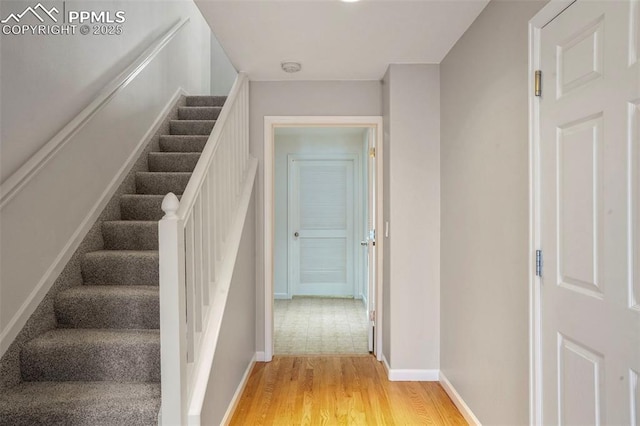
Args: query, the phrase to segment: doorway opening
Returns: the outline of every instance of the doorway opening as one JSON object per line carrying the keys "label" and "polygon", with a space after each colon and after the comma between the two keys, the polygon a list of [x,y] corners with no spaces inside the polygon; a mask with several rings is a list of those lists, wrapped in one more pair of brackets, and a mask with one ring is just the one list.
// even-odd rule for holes
{"label": "doorway opening", "polygon": [[382,212],[381,147],[382,117],[265,117],[265,360],[269,361],[274,354],[371,353],[378,355],[382,336],[375,324],[380,317],[380,299],[381,255],[382,243],[375,238]]}

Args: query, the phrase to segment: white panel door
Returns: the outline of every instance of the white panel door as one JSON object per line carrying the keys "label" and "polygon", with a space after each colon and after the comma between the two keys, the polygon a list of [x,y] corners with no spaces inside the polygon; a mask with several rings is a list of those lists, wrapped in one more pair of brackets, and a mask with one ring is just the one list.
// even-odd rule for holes
{"label": "white panel door", "polygon": [[337,296],[354,296],[354,275],[354,200],[354,159],[305,159],[294,156],[289,156],[289,281],[291,295]]}
{"label": "white panel door", "polygon": [[543,76],[543,94],[540,103],[541,242],[544,255],[544,268],[541,291],[542,383],[543,425],[640,425],[638,374],[640,370],[640,242],[638,228],[640,192],[639,169],[640,71],[638,62],[639,36],[638,1],[584,1],[578,0],[541,30],[541,65]]}

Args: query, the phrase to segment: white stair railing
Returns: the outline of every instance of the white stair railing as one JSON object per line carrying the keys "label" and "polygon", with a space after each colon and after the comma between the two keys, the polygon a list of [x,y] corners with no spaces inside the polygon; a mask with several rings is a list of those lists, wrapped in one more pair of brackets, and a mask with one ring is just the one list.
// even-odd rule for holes
{"label": "white stair railing", "polygon": [[161,386],[162,396],[161,421],[163,425],[186,425],[194,410],[201,405],[213,359],[217,339],[241,233],[237,231],[239,215],[244,218],[253,186],[257,163],[249,154],[249,88],[247,76],[242,73],[238,76],[180,201],[173,193],[166,194],[162,204],[165,215],[159,223],[161,365]]}

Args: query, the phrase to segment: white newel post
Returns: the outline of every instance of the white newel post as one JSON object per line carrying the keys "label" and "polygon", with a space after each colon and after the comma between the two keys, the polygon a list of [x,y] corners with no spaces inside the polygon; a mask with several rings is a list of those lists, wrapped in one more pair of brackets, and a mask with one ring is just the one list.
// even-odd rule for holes
{"label": "white newel post", "polygon": [[176,213],[179,207],[179,199],[172,193],[168,193],[162,203],[162,209],[166,214],[159,223],[159,253],[160,267],[159,271],[160,281],[159,296],[160,300],[161,358],[162,378],[161,382],[162,402],[161,413],[163,426],[186,425],[187,388],[186,371],[186,304],[184,291],[185,287],[185,254],[184,225]]}

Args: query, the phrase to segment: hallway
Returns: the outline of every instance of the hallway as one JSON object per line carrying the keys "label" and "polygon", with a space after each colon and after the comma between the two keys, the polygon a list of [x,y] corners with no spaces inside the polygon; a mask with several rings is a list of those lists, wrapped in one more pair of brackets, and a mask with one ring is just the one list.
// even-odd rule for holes
{"label": "hallway", "polygon": [[318,424],[361,425],[414,425],[425,424],[448,425],[466,425],[465,420],[438,382],[389,382],[383,365],[370,356],[308,356],[304,357],[276,356],[271,363],[257,363],[254,367],[229,425],[267,424],[272,425]]}

